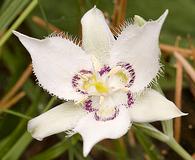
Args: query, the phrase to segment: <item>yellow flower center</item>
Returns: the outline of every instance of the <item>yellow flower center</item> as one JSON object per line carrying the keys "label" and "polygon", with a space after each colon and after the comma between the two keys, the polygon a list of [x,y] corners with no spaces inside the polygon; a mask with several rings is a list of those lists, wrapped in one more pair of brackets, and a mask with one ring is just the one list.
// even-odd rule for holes
{"label": "yellow flower center", "polygon": [[100,82],[96,81],[98,82],[93,83],[93,84],[95,87],[97,91],[97,92],[102,93],[108,93],[109,89],[108,88],[104,83]]}
{"label": "yellow flower center", "polygon": [[109,92],[109,88],[105,85],[106,84],[102,82],[97,80],[96,76],[94,75],[92,75],[92,76],[87,79],[88,80],[83,81],[83,86],[81,87],[85,90],[89,90],[91,86],[92,87],[95,87],[96,91],[101,94],[105,94]]}

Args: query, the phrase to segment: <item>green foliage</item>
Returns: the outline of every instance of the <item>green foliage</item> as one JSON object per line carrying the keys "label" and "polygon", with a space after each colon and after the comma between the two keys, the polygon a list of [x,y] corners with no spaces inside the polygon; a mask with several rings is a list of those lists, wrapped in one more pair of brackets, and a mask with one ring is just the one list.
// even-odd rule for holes
{"label": "green foliage", "polygon": [[30,159],[31,160],[47,160],[45,159],[50,160],[56,158],[64,153],[68,148],[68,144],[66,140],[64,140],[60,142],[51,147],[43,152],[38,154]]}
{"label": "green foliage", "polygon": [[157,149],[150,138],[148,137],[139,130],[139,128],[135,128],[135,134],[138,140],[143,147],[143,148],[147,154],[149,156],[150,160],[163,160],[163,157],[162,157]]}
{"label": "green foliage", "polygon": [[11,23],[16,17],[24,8],[29,2],[31,0],[8,0],[4,2],[0,10],[0,16],[1,14],[0,19],[1,19],[0,24],[0,32],[4,31]]}

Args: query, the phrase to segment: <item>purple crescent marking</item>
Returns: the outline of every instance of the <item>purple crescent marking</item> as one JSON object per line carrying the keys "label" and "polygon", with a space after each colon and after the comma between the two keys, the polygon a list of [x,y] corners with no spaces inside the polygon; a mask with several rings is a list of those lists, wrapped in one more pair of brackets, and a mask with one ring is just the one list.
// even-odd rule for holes
{"label": "purple crescent marking", "polygon": [[111,70],[110,66],[103,65],[105,66],[101,68],[99,72],[100,76],[101,76],[106,73],[107,73]]}
{"label": "purple crescent marking", "polygon": [[97,121],[106,121],[113,120],[115,117],[116,119],[116,117],[119,113],[119,109],[115,107],[115,111],[114,114],[110,115],[112,116],[106,117],[101,117],[101,116],[96,113],[98,112],[95,112],[94,116]]}
{"label": "purple crescent marking", "polygon": [[127,95],[128,99],[127,100],[128,107],[129,107],[133,106],[131,105],[135,103],[134,102],[133,96],[131,92],[128,92]]}
{"label": "purple crescent marking", "polygon": [[84,104],[84,109],[88,111],[88,112],[92,112],[97,110],[96,109],[92,107],[92,103],[93,103],[91,99],[89,99],[85,101]]}
{"label": "purple crescent marking", "polygon": [[74,75],[72,79],[72,87],[76,89],[76,92],[78,92],[82,94],[87,94],[87,92],[82,90],[80,87],[79,85],[78,87],[79,83],[79,82],[81,79],[79,76],[79,74],[83,74],[81,75],[92,74],[92,72],[87,70],[82,69],[82,70],[79,71],[79,73]]}
{"label": "purple crescent marking", "polygon": [[135,72],[131,64],[122,62],[120,62],[116,65],[119,66],[120,66],[126,70],[129,74],[131,78],[129,81],[128,85],[126,86],[129,87],[134,83],[135,79]]}

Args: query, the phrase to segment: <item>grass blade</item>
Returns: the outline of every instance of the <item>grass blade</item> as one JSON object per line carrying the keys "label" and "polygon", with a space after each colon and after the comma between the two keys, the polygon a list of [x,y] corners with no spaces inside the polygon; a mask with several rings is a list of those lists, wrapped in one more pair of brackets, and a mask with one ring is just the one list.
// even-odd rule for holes
{"label": "grass blade", "polygon": [[137,128],[136,127],[135,132],[137,134],[135,134],[139,142],[142,146],[144,150],[147,154],[148,155],[150,160],[163,160],[163,157],[162,157],[157,149],[151,141],[150,138],[145,135]]}
{"label": "grass blade", "polygon": [[29,159],[32,160],[50,160],[56,158],[65,152],[68,148],[68,144],[66,140],[63,141],[58,143],[46,150],[45,151],[38,154],[31,158]]}
{"label": "grass blade", "polygon": [[23,152],[30,143],[32,140],[32,138],[30,134],[26,131],[14,145],[5,155],[2,159],[3,160],[15,160],[19,159],[19,158]]}
{"label": "grass blade", "polygon": [[5,4],[2,6],[1,11],[0,20],[1,18],[0,25],[0,32],[3,32],[11,23],[24,8],[30,1],[31,0],[14,0],[12,1],[8,3],[7,4],[5,0]]}
{"label": "grass blade", "polygon": [[[2,141],[0,143],[0,158],[1,160],[8,151],[9,153],[10,148],[12,148],[12,147],[17,141],[24,132],[26,129],[26,125],[27,121],[26,119],[22,119],[18,125],[12,133],[6,138]],[[37,105],[39,104],[39,100],[43,97],[40,97],[40,91],[39,93],[36,93],[36,98],[35,100],[29,108],[26,113],[27,116],[31,116],[34,115],[37,109]]]}
{"label": "grass blade", "polygon": [[32,0],[30,4],[28,6],[18,18],[13,24],[5,33],[1,38],[0,41],[0,49],[3,45],[8,39],[11,35],[12,34],[12,30],[16,30],[28,15],[34,8],[38,3],[38,1],[36,0]]}

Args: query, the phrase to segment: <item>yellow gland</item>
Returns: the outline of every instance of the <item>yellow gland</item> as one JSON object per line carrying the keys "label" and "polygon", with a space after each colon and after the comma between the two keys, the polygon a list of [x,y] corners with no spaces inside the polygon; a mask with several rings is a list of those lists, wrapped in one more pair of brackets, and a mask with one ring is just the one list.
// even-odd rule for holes
{"label": "yellow gland", "polygon": [[121,77],[121,80],[125,83],[127,83],[128,79],[127,75],[122,71],[118,71],[116,74],[120,79]]}
{"label": "yellow gland", "polygon": [[96,82],[92,85],[94,85],[96,89],[99,93],[108,93],[109,89],[108,88],[104,83],[100,82]]}
{"label": "yellow gland", "polygon": [[87,90],[91,87],[95,87],[96,91],[99,93],[103,94],[104,93],[108,93],[109,89],[103,82],[97,81],[97,79],[95,75],[91,76],[88,80],[85,80],[84,79],[82,88],[85,90]]}

